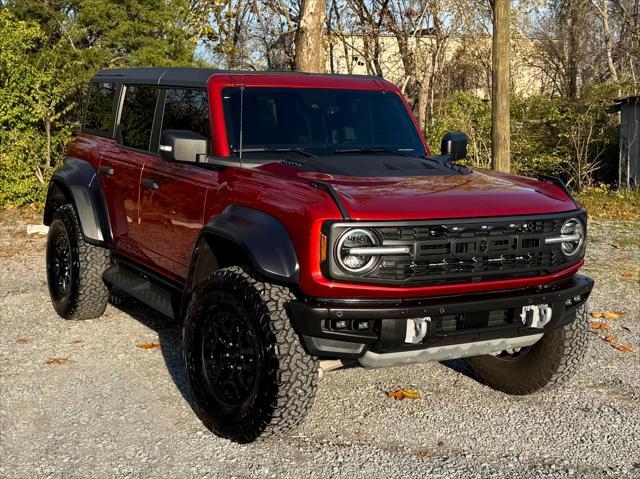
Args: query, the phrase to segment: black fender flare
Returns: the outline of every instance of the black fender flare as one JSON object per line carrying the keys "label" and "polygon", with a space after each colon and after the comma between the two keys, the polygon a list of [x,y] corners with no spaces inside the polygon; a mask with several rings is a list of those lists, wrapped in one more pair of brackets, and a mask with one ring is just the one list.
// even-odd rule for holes
{"label": "black fender flare", "polygon": [[99,246],[112,247],[113,243],[112,231],[110,223],[105,195],[97,171],[89,162],[73,157],[66,157],[62,166],[55,171],[50,181],[45,206],[43,221],[45,225],[50,225],[57,207],[64,203],[71,203],[74,207],[78,216],[83,238],[88,242]]}
{"label": "black fender flare", "polygon": [[225,251],[225,246],[243,254],[258,273],[278,283],[296,284],[299,278],[299,264],[293,243],[284,225],[275,217],[256,209],[238,205],[230,205],[218,216],[212,219],[201,231],[192,255],[191,265],[185,289],[186,294],[191,292],[215,270],[226,265],[229,258],[224,256],[233,252]]}

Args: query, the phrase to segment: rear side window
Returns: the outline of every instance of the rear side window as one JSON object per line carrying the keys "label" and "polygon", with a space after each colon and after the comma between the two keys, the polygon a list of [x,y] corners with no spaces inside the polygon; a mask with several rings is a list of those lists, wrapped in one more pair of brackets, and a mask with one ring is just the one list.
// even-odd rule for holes
{"label": "rear side window", "polygon": [[201,90],[177,89],[168,89],[166,95],[165,107],[162,126],[163,131],[168,129],[189,130],[199,134],[208,139],[210,139],[207,96],[206,92]]}
{"label": "rear side window", "polygon": [[154,116],[158,94],[158,88],[147,87],[127,86],[124,99],[120,121],[120,136],[123,145],[142,150],[150,150],[150,145]]}
{"label": "rear side window", "polygon": [[116,85],[112,83],[91,83],[89,90],[84,126],[85,129],[94,131],[103,135],[110,136],[112,132],[112,120],[113,108],[116,90]]}

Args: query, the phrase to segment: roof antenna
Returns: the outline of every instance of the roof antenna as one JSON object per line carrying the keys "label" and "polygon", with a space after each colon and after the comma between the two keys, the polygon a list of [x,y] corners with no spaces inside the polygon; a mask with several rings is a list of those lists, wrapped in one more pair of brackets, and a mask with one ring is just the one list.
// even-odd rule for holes
{"label": "roof antenna", "polygon": [[244,111],[243,106],[244,91],[245,87],[243,85],[240,89],[240,121],[239,144],[239,159],[241,168],[243,168],[242,155],[243,157],[243,115]]}

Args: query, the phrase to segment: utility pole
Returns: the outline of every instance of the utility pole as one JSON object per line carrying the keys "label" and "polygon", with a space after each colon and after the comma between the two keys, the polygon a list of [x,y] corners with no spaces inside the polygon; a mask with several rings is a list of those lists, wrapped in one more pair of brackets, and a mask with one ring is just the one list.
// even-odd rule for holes
{"label": "utility pole", "polygon": [[493,8],[493,38],[492,61],[492,169],[503,172],[510,172],[510,0],[492,0]]}
{"label": "utility pole", "polygon": [[296,71],[310,72],[315,73],[324,73],[326,69],[326,63],[324,47],[324,34],[325,22],[326,0],[302,0],[300,14],[300,19],[295,38],[295,65]]}

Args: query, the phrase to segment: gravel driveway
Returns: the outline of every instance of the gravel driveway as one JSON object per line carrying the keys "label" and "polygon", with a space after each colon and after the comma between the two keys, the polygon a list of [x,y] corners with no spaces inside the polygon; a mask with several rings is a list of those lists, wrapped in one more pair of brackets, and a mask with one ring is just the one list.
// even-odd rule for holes
{"label": "gravel driveway", "polygon": [[[594,333],[586,359],[576,378],[564,388],[528,397],[512,397],[492,390],[469,377],[462,361],[370,371],[354,368],[329,372],[322,381],[310,418],[290,437],[242,446],[217,438],[204,429],[190,409],[180,350],[180,327],[129,299],[108,307],[105,317],[87,322],[66,322],[55,315],[47,294],[43,262],[45,239],[26,237],[24,220],[4,217],[0,234],[0,478],[65,477],[247,478],[386,477],[640,477],[640,243],[640,223],[591,222],[587,273],[597,279],[589,310],[623,310],[621,318],[607,321],[610,335],[635,349],[631,353],[620,351]],[[422,399],[398,401],[387,397],[384,391],[394,387],[414,387],[423,393]],[[159,348],[139,349],[139,343],[160,343]]]}

